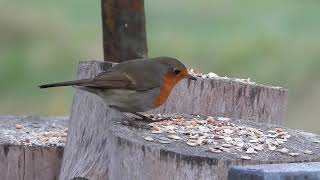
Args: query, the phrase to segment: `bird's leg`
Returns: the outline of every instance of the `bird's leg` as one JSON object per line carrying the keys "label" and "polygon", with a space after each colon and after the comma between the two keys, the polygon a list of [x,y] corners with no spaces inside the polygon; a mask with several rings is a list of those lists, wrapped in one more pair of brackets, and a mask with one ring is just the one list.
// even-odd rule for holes
{"label": "bird's leg", "polygon": [[[149,121],[151,122],[153,120],[149,118],[148,117],[141,114],[135,112],[131,112],[131,114],[133,114],[142,118],[142,120]],[[109,105],[110,108],[111,106],[111,108],[116,110],[122,113],[129,119],[131,119],[129,117],[125,115],[125,113],[121,111],[115,106]]]}
{"label": "bird's leg", "polygon": [[[117,107],[113,106],[108,106],[115,110],[123,114],[126,118],[125,119],[127,120],[122,121],[123,126],[124,125],[131,126],[136,128],[151,129],[151,126],[145,123],[147,122],[143,121],[136,121],[136,118],[132,118],[132,115],[131,117],[129,116],[125,113],[120,111]],[[140,114],[134,114],[140,117],[144,115],[139,116],[141,115]],[[144,118],[142,119],[149,118],[145,116],[141,118]]]}
{"label": "bird's leg", "polygon": [[[135,120],[143,121],[148,123],[157,122],[169,119],[167,118],[163,118],[155,120],[152,119],[144,115],[140,114],[136,112],[132,112],[130,113],[140,117],[142,119],[139,119],[135,118]],[[125,113],[121,112],[117,107],[110,105],[112,106],[108,106],[111,108],[124,114],[127,118],[129,122],[128,123],[134,126],[138,126],[133,124],[137,124],[132,120],[131,119],[133,118],[128,117]]]}
{"label": "bird's leg", "polygon": [[146,116],[135,112],[136,113],[131,113],[133,114],[142,118],[143,119],[138,119],[141,121],[145,121],[150,123],[154,122],[158,122],[170,119],[171,118],[164,118],[156,119],[152,119]]}
{"label": "bird's leg", "polygon": [[133,114],[142,118],[143,119],[138,119],[140,120],[148,122],[153,122],[155,121],[150,118],[146,116],[135,112],[130,112]]}

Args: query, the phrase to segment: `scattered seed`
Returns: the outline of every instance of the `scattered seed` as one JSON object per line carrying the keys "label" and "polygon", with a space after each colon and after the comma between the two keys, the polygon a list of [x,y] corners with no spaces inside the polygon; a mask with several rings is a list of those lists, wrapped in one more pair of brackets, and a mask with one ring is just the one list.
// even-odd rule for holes
{"label": "scattered seed", "polygon": [[15,127],[17,129],[22,129],[23,127],[24,126],[20,124],[16,124]]}
{"label": "scattered seed", "polygon": [[175,126],[172,126],[170,125],[165,127],[167,128],[165,129],[170,130],[174,130],[175,128]]}
{"label": "scattered seed", "polygon": [[193,147],[197,146],[197,144],[198,143],[194,142],[187,141],[186,144]]}
{"label": "scattered seed", "polygon": [[247,156],[241,156],[241,159],[246,160],[251,160],[251,157]]}
{"label": "scattered seed", "polygon": [[218,117],[218,120],[221,121],[230,121],[231,119],[230,118],[222,117]]}
{"label": "scattered seed", "polygon": [[221,153],[222,151],[218,149],[216,149],[213,147],[209,147],[209,151],[213,153]]}
{"label": "scattered seed", "polygon": [[277,151],[285,154],[289,152],[290,151],[286,148],[280,148],[282,149],[278,149]]}
{"label": "scattered seed", "polygon": [[[209,151],[214,153],[229,152],[227,153],[243,152],[247,154],[255,154],[265,150],[275,151],[288,154],[290,152],[285,146],[292,136],[282,128],[276,128],[267,130],[244,126],[239,126],[232,123],[230,118],[226,118],[220,117],[216,118],[208,116],[205,120],[200,116],[194,116],[188,119],[181,116],[176,116],[164,121],[158,122],[153,122],[151,128],[152,126],[151,134],[164,134],[162,135],[153,135],[156,136],[166,137],[164,138],[157,138],[160,143],[166,144],[170,143],[174,140],[180,140],[187,139],[186,145],[194,147],[204,145],[204,144],[212,146]],[[320,143],[320,140],[315,140],[314,143]],[[155,116],[155,120],[161,116]]]}
{"label": "scattered seed", "polygon": [[233,140],[233,138],[232,138],[228,136],[229,137],[224,137],[223,139],[227,142],[229,142]]}
{"label": "scattered seed", "polygon": [[293,157],[296,157],[300,154],[298,153],[289,153],[289,155]]}
{"label": "scattered seed", "polygon": [[275,131],[279,133],[279,132],[283,132],[284,130],[281,128],[275,128]]}
{"label": "scattered seed", "polygon": [[224,132],[227,134],[232,134],[234,131],[230,129],[224,129]]}
{"label": "scattered seed", "polygon": [[273,130],[269,130],[268,132],[272,134],[276,134],[277,132]]}
{"label": "scattered seed", "polygon": [[262,151],[263,149],[263,145],[256,145],[258,146],[253,146],[254,149],[258,151]]}
{"label": "scattered seed", "polygon": [[246,152],[246,154],[255,154],[257,152],[253,149],[255,148],[248,148]]}
{"label": "scattered seed", "polygon": [[248,142],[252,143],[258,143],[260,141],[257,139],[253,139]]}
{"label": "scattered seed", "polygon": [[268,146],[268,149],[272,151],[275,151],[276,150],[276,146]]}
{"label": "scattered seed", "polygon": [[224,139],[224,136],[216,135],[214,135],[214,139]]}
{"label": "scattered seed", "polygon": [[148,136],[147,135],[144,139],[144,140],[149,141],[154,141],[154,139],[152,137]]}
{"label": "scattered seed", "polygon": [[164,131],[159,130],[159,131],[154,130],[150,132],[153,134],[160,134]]}
{"label": "scattered seed", "polygon": [[181,137],[178,136],[173,134],[171,134],[167,136],[168,138],[176,140],[181,140]]}
{"label": "scattered seed", "polygon": [[274,138],[279,136],[276,134],[267,134],[267,137]]}
{"label": "scattered seed", "polygon": [[220,150],[224,152],[230,153],[230,149],[228,148],[221,147]]}
{"label": "scattered seed", "polygon": [[230,144],[222,144],[222,147],[227,148],[231,148],[233,146]]}
{"label": "scattered seed", "polygon": [[304,153],[310,155],[314,154],[313,153],[313,152],[309,150],[305,150]]}
{"label": "scattered seed", "polygon": [[170,144],[172,142],[163,140],[158,140],[159,143],[164,144]]}
{"label": "scattered seed", "polygon": [[40,128],[40,125],[38,124],[33,124],[31,125],[35,128]]}

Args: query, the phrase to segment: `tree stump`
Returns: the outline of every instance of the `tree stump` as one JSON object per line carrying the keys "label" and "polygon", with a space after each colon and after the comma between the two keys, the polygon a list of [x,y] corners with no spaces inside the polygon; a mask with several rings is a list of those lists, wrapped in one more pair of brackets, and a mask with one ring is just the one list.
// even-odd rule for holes
{"label": "tree stump", "polygon": [[60,172],[61,163],[62,161],[63,149],[66,136],[67,120],[69,118],[62,117],[46,118],[42,118],[30,116],[0,116],[0,168],[1,180],[56,180]]}
{"label": "tree stump", "polygon": [[[216,180],[222,180],[227,179],[229,167],[235,165],[266,164],[320,161],[320,149],[315,146],[312,139],[320,139],[318,135],[305,134],[291,130],[286,130],[292,137],[287,143],[285,147],[294,152],[298,152],[299,156],[295,157],[276,151],[266,151],[255,154],[250,154],[251,160],[245,160],[241,157],[247,154],[244,152],[236,154],[225,152],[215,153],[208,151],[208,146],[204,145],[195,147],[188,146],[184,141],[172,141],[168,144],[163,144],[159,140],[150,142],[144,139],[149,136],[158,137],[158,134],[151,134],[150,130],[138,129],[133,127],[121,125],[121,119],[113,118],[108,121],[107,126],[103,127],[104,122],[100,124],[100,127],[81,137],[72,138],[73,133],[70,131],[71,135],[67,142],[64,157],[60,179],[62,180],[69,179],[76,177],[82,177],[91,180],[104,180],[108,179],[113,180],[164,180],[195,180],[193,179],[205,180],[209,179]],[[264,123],[256,123],[248,121],[234,120],[238,124],[261,128],[274,128],[277,126],[268,125]],[[71,138],[75,141],[71,150],[68,142]],[[302,153],[307,149],[314,153],[310,155]],[[87,124],[90,128],[93,122]]]}
{"label": "tree stump", "polygon": [[153,113],[175,113],[177,112],[189,114],[195,114],[211,116],[219,116],[240,119],[244,119],[258,122],[262,122],[283,125],[285,124],[287,103],[287,90],[279,87],[271,87],[250,83],[243,82],[238,79],[218,78],[200,78],[196,81],[183,81],[176,87],[174,89],[166,103],[156,110],[150,111]]}
{"label": "tree stump", "polygon": [[[108,107],[97,97],[89,93],[76,89],[71,116],[68,135],[60,177],[61,180],[68,180],[77,177],[83,177],[94,180],[108,179],[205,179],[209,177],[213,179],[226,179],[228,167],[232,164],[251,164],[318,160],[317,155],[312,158],[295,160],[288,158],[275,157],[267,160],[268,156],[248,161],[238,160],[234,157],[218,156],[197,149],[192,149],[185,146],[175,145],[166,146],[161,144],[147,143],[142,139],[143,131],[127,127],[120,124],[127,117]],[[175,89],[166,105],[153,112],[177,112],[190,114],[195,113],[203,115],[222,116],[238,119],[250,119],[249,124],[256,121],[273,122],[280,124],[284,124],[287,95],[287,91],[281,88],[274,88],[227,79],[200,79],[196,82],[183,81]],[[91,77],[110,67],[110,63],[104,62],[90,61],[80,63],[78,75],[79,79]],[[267,126],[264,122],[261,126]]]}

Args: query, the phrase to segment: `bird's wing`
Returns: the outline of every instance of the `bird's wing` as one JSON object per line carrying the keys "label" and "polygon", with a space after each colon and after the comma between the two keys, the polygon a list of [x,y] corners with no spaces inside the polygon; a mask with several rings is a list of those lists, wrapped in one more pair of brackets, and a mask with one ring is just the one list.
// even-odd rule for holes
{"label": "bird's wing", "polygon": [[122,72],[108,71],[107,72],[103,72],[83,83],[79,84],[80,86],[84,86],[96,88],[116,89],[124,89],[122,88],[131,89],[136,89],[136,83],[133,78],[132,78],[127,74]]}
{"label": "bird's wing", "polygon": [[82,86],[94,87],[95,88],[117,89],[124,89],[139,90],[137,91],[144,90],[148,90],[160,87],[160,83],[161,79],[155,78],[155,77],[144,72],[138,73],[133,73],[137,71],[132,71],[128,70],[124,71],[117,69],[111,69],[108,71],[106,71],[99,74],[95,77],[91,79],[88,83],[83,84]]}
{"label": "bird's wing", "polygon": [[106,71],[108,72],[103,72],[92,78],[79,80],[71,81],[60,82],[51,84],[47,84],[39,86],[41,88],[59,87],[62,86],[79,86],[95,88],[114,89],[130,89],[135,90],[136,88],[137,90],[136,83],[133,78],[132,78],[127,74],[122,72],[110,71]]}
{"label": "bird's wing", "polygon": [[[163,81],[159,78],[159,72],[158,68],[154,66],[148,61],[144,60],[140,63],[136,63],[137,60],[130,60],[132,61],[127,61],[119,64],[115,66],[104,72],[99,73],[98,75],[92,78],[72,81],[62,82],[50,84],[42,85],[38,87],[42,88],[46,88],[64,86],[81,86],[94,88],[113,89],[119,89],[142,90],[148,90],[160,87],[161,81]],[[145,69],[149,71],[145,71]]]}

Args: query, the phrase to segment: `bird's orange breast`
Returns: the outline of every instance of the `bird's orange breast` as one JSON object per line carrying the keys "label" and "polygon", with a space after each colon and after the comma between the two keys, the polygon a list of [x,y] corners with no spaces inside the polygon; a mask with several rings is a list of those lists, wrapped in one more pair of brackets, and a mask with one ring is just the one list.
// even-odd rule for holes
{"label": "bird's orange breast", "polygon": [[160,89],[160,93],[158,97],[156,98],[154,102],[155,108],[160,106],[166,101],[169,96],[171,92],[171,91],[178,82],[183,79],[186,78],[185,74],[188,74],[187,69],[185,69],[181,71],[183,71],[181,76],[177,76],[174,74],[169,74],[165,75],[164,79],[163,83],[164,82]]}

